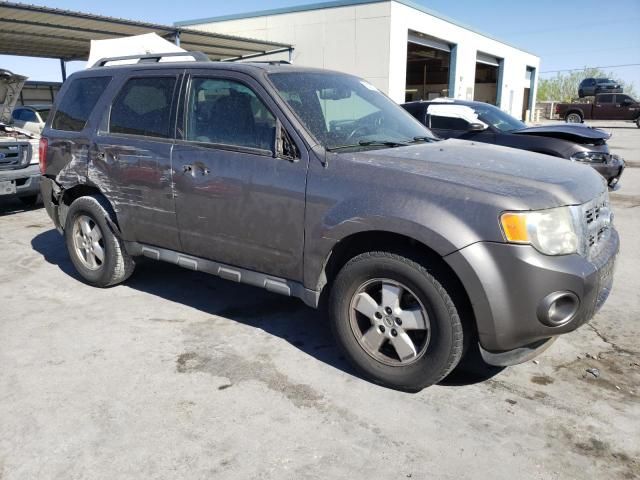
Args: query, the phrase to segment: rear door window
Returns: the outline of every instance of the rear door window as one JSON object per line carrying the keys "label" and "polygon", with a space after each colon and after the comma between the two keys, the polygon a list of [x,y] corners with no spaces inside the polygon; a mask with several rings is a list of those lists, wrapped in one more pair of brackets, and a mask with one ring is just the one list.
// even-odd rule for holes
{"label": "rear door window", "polygon": [[112,106],[109,123],[109,132],[114,133],[127,134],[163,138],[170,138],[171,134],[170,123],[174,91],[176,84],[176,77],[147,77],[133,78],[128,80],[118,95]]}
{"label": "rear door window", "polygon": [[599,96],[598,95],[597,103],[609,103],[607,104],[613,103],[614,95],[610,94],[603,94]]}
{"label": "rear door window", "polygon": [[194,77],[189,91],[185,138],[186,140],[216,144],[253,148],[263,150],[273,151],[274,147],[276,123],[275,117],[254,91],[244,84],[233,80],[210,78]]}
{"label": "rear door window", "polygon": [[52,129],[67,131],[79,131],[83,130],[90,115],[102,94],[105,90],[112,77],[100,76],[102,77],[86,77],[73,80],[61,101],[56,111],[52,124]]}

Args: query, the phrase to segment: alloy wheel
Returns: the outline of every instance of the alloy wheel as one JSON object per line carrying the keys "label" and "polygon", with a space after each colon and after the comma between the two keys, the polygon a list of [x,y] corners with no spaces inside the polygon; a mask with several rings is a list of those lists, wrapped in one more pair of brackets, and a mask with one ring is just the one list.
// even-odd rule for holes
{"label": "alloy wheel", "polygon": [[79,215],[74,222],[72,235],[73,237],[75,251],[83,266],[91,270],[98,270],[103,265],[105,258],[105,248],[103,236],[100,227],[93,219],[86,215]]}
{"label": "alloy wheel", "polygon": [[400,282],[388,279],[371,279],[360,286],[351,300],[349,312],[351,329],[356,339],[365,352],[378,361],[391,366],[405,366],[413,363],[423,356],[429,344],[431,333],[429,318],[427,311],[414,292]]}

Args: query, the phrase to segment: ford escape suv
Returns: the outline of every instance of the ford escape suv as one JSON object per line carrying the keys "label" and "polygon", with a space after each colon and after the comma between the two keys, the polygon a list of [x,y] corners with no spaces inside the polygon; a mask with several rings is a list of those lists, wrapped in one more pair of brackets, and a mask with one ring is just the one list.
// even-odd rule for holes
{"label": "ford escape suv", "polygon": [[337,344],[357,369],[371,381],[413,392],[443,379],[472,347],[488,364],[509,365],[525,361],[546,348],[555,337],[571,331],[590,320],[609,294],[619,241],[612,224],[606,183],[593,169],[533,153],[455,139],[440,140],[374,86],[351,75],[274,63],[158,62],[158,54],[131,65],[100,65],[72,75],[65,83],[45,127],[41,141],[42,191],[47,211],[64,237],[73,266],[87,283],[104,288],[124,281],[133,273],[137,256],[148,257],[302,299],[309,307],[327,306]]}

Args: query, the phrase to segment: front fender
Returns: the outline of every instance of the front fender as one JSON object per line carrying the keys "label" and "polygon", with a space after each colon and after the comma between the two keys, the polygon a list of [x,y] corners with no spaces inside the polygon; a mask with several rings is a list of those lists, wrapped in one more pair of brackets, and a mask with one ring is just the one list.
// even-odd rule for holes
{"label": "front fender", "polygon": [[[352,235],[365,232],[383,232],[397,234],[410,238],[429,247],[441,256],[445,256],[486,237],[477,227],[484,222],[479,222],[464,220],[460,217],[480,219],[487,216],[487,210],[470,204],[458,210],[461,214],[456,214],[436,203],[400,191],[387,194],[383,198],[366,195],[361,197],[345,199],[325,211],[320,220],[314,224],[308,224],[305,248],[305,270],[304,283],[307,288],[316,289],[327,260],[335,246]],[[497,219],[492,216],[491,221],[495,224],[494,228],[498,234]],[[307,208],[312,212],[317,206]],[[474,208],[479,208],[475,213]]]}

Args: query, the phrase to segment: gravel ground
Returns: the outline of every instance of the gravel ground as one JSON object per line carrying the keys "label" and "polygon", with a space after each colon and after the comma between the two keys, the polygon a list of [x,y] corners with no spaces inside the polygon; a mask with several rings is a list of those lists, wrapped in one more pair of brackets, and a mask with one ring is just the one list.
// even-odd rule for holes
{"label": "gravel ground", "polygon": [[[638,275],[640,268],[640,168],[628,168],[623,177],[621,190],[612,196],[622,246],[612,296],[591,324],[561,338],[537,360],[475,378],[459,374],[417,394],[405,394],[376,386],[357,377],[335,350],[324,317],[297,301],[161,263],[143,262],[127,284],[103,290],[84,285],[73,270],[63,243],[43,209],[23,210],[18,203],[0,200],[0,423],[0,479],[159,479],[163,478],[356,479],[511,479],[640,478],[640,299]],[[640,166],[640,130],[630,125],[612,122],[602,126],[613,129],[612,150]],[[586,371],[598,368],[598,377]]]}

